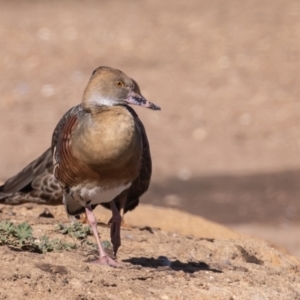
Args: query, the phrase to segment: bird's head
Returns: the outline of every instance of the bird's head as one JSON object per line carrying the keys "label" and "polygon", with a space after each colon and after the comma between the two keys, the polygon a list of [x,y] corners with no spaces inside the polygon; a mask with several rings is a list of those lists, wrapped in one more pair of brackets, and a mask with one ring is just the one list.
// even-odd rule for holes
{"label": "bird's head", "polygon": [[89,109],[94,108],[98,106],[108,106],[132,104],[141,106],[155,110],[160,110],[160,107],[157,106],[144,98],[141,93],[139,87],[135,81],[127,76],[126,74],[119,70],[108,67],[100,67],[95,69],[86,88],[84,92],[82,104],[85,109]]}

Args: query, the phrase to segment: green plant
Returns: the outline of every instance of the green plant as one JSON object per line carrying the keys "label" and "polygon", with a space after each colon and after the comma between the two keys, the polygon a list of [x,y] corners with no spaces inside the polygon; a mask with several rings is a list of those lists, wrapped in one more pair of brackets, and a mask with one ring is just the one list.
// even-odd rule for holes
{"label": "green plant", "polygon": [[[5,245],[16,250],[44,253],[54,251],[71,251],[79,246],[75,243],[70,243],[57,239],[50,239],[48,236],[44,235],[39,238],[34,238],[32,227],[28,223],[24,222],[18,225],[16,225],[9,221],[0,221],[0,246]],[[91,229],[77,222],[69,226],[62,224],[58,224],[56,231],[65,235],[68,235],[80,241],[81,247],[88,249],[97,249],[97,245],[86,238],[92,234]],[[113,248],[110,242],[105,240],[102,243],[107,250]]]}
{"label": "green plant", "polygon": [[68,243],[58,239],[52,239],[52,240],[47,236],[43,235],[36,243],[40,246],[39,247],[43,253],[54,251],[70,251],[77,248],[77,245],[74,243]]}
{"label": "green plant", "polygon": [[[64,224],[59,223],[57,226],[56,231],[65,235],[68,235],[81,241],[81,245],[88,248],[90,247],[94,249],[97,249],[97,245],[95,243],[91,242],[86,238],[91,235],[92,235],[91,227],[87,226],[83,226],[80,222],[75,222],[70,225],[69,226]],[[103,246],[108,249],[112,248],[112,246],[110,242],[106,240],[102,242]]]}
{"label": "green plant", "polygon": [[32,234],[32,227],[27,223],[23,223],[16,225],[9,221],[0,221],[0,246],[5,245],[9,247],[17,250],[30,251],[42,253],[54,251],[60,251],[64,250],[69,251],[73,249],[76,249],[77,245],[73,243],[67,243],[58,239],[49,239],[49,237],[44,235],[39,239],[34,238]]}
{"label": "green plant", "polygon": [[14,225],[12,222],[8,221],[1,221],[0,224],[0,245],[7,245],[7,246],[22,250],[38,251],[38,246],[34,243],[34,239],[32,235],[32,229],[30,225],[26,223],[22,223],[18,225]]}
{"label": "green plant", "polygon": [[56,230],[61,233],[65,235],[69,235],[72,237],[74,237],[79,240],[84,240],[90,235],[92,235],[92,232],[89,226],[84,226],[80,223],[78,222],[74,222],[69,226],[62,224],[59,223],[57,226]]}
{"label": "green plant", "polygon": [[32,233],[32,227],[27,223],[23,222],[15,227],[14,233],[14,237],[18,239],[21,245],[27,241],[33,238]]}

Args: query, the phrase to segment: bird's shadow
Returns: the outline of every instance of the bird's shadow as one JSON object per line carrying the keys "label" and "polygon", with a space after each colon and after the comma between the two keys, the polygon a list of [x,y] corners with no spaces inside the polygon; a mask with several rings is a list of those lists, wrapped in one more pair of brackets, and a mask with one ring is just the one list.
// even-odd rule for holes
{"label": "bird's shadow", "polygon": [[147,268],[152,268],[160,270],[165,270],[182,271],[186,273],[193,273],[203,271],[208,271],[216,273],[223,273],[222,270],[214,269],[216,268],[211,268],[207,263],[199,261],[200,262],[189,262],[185,263],[178,260],[170,261],[167,257],[161,256],[156,259],[152,257],[153,258],[139,257],[134,257],[127,259],[123,260],[123,262],[131,263],[132,265],[139,266]]}

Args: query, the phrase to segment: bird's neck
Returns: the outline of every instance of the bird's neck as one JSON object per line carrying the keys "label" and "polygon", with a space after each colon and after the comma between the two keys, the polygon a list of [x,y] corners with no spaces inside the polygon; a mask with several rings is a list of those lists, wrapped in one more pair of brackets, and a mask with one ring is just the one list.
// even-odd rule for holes
{"label": "bird's neck", "polygon": [[84,93],[82,103],[83,108],[87,111],[92,111],[97,110],[97,107],[101,107],[106,106],[110,107],[116,104],[116,101],[115,101],[109,97],[100,95],[99,93],[95,92],[95,90],[93,89],[87,88]]}

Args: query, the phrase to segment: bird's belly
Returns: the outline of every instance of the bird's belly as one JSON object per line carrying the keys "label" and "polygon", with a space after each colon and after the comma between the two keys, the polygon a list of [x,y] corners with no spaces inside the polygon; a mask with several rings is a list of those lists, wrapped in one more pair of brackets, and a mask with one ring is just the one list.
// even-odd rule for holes
{"label": "bird's belly", "polygon": [[109,202],[112,200],[124,190],[128,188],[131,184],[132,183],[129,183],[125,185],[121,185],[113,188],[107,189],[98,186],[94,187],[90,187],[86,186],[82,187],[75,187],[71,189],[71,192],[75,201],[79,202],[82,206],[86,206],[88,204],[92,204],[90,205]]}

